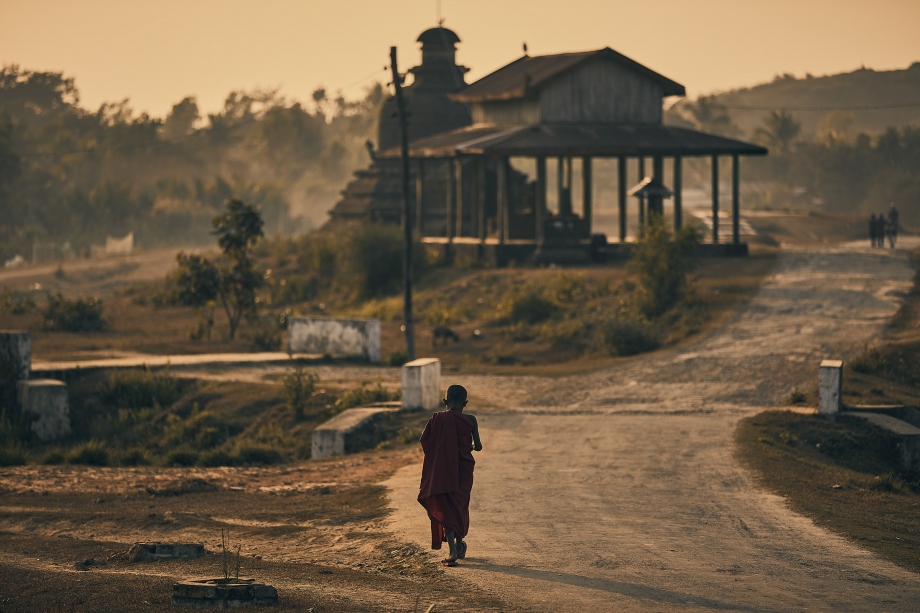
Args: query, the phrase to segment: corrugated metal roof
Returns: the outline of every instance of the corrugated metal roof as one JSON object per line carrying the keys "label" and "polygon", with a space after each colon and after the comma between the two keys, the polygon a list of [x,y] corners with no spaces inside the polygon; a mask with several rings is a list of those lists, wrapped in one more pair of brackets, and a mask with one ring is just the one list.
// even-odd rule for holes
{"label": "corrugated metal roof", "polygon": [[451,97],[456,100],[464,102],[480,102],[523,98],[549,81],[586,61],[598,58],[616,62],[640,73],[658,82],[661,86],[665,96],[685,96],[685,87],[661,75],[625,56],[609,48],[594,51],[549,55],[532,57],[524,56],[475,82]]}
{"label": "corrugated metal roof", "polygon": [[[696,156],[719,154],[724,155],[767,155],[768,149],[746,142],[676,127],[660,125],[624,125],[602,124],[581,125],[561,124],[541,124],[529,126],[474,126],[413,141],[410,145],[410,157],[451,157],[464,154],[526,156],[634,156],[673,155]],[[398,148],[380,153],[381,157],[399,157]]]}

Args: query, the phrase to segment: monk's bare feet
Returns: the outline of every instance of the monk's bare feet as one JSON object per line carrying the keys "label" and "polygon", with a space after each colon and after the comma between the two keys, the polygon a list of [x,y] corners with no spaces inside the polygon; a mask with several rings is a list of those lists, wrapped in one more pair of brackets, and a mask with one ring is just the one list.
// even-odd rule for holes
{"label": "monk's bare feet", "polygon": [[467,544],[463,541],[458,539],[456,544],[457,554],[457,559],[464,559],[467,551]]}
{"label": "monk's bare feet", "polygon": [[446,558],[441,561],[441,565],[449,567],[453,567],[457,566],[457,560],[456,556],[451,556]]}

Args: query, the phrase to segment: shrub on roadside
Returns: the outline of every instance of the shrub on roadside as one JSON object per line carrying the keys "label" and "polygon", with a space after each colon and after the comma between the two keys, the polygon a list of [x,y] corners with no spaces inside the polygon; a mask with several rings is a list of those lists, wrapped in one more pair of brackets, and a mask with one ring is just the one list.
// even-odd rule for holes
{"label": "shrub on roadside", "polygon": [[164,464],[167,466],[178,466],[185,467],[194,466],[199,461],[199,455],[197,451],[190,449],[176,449],[167,454]]}
{"label": "shrub on roadside", "polygon": [[509,317],[513,323],[519,323],[536,324],[547,320],[555,316],[560,310],[558,306],[546,299],[539,292],[532,290],[526,291],[526,290],[511,297],[511,301]]}
{"label": "shrub on roadside", "polygon": [[660,345],[657,336],[648,324],[642,321],[622,318],[616,318],[608,322],[604,330],[604,344],[610,354],[614,356],[626,356],[633,355],[654,350]]}
{"label": "shrub on roadside", "polygon": [[648,317],[657,317],[671,308],[684,298],[687,287],[687,276],[695,267],[697,262],[694,254],[700,236],[692,226],[685,226],[676,235],[671,233],[661,215],[652,215],[643,235],[636,244],[629,262],[630,267],[639,275],[640,302],[643,313]]}
{"label": "shrub on roadside", "polygon": [[75,300],[69,300],[59,293],[55,295],[49,295],[47,306],[43,314],[43,326],[45,330],[71,332],[92,332],[105,330],[106,325],[105,321],[102,316],[103,308],[101,299],[95,298],[79,298]]}
{"label": "shrub on roadside", "polygon": [[296,420],[302,419],[307,405],[316,388],[320,377],[314,372],[299,366],[281,376],[280,380],[283,387],[288,408]]}

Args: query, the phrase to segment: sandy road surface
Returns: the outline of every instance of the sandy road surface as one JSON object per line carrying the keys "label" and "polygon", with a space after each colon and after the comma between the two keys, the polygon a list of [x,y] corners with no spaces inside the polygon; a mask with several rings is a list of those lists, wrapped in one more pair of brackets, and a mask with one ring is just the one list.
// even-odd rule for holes
{"label": "sandy road surface", "polygon": [[[794,381],[816,376],[819,360],[866,341],[896,311],[898,298],[909,288],[913,275],[904,254],[849,248],[785,253],[754,300],[724,329],[691,347],[627,362],[621,367],[585,376],[561,379],[465,377],[474,404],[482,398],[495,408],[478,410],[485,449],[477,458],[468,560],[454,572],[487,591],[539,611],[920,611],[920,577],[872,555],[789,510],[780,498],[762,491],[732,457],[733,433],[739,418],[782,403]],[[391,531],[423,546],[430,537],[424,512],[415,501],[420,466],[408,466],[388,481],[392,506]]]}

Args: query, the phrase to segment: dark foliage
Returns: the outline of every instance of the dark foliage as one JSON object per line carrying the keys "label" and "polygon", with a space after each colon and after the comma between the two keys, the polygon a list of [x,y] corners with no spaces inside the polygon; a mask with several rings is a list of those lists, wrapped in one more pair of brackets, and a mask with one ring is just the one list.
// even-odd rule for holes
{"label": "dark foliage", "polygon": [[46,330],[69,332],[94,332],[104,330],[106,326],[105,321],[102,316],[103,308],[102,301],[97,298],[83,297],[71,300],[60,294],[54,295],[49,295],[47,306],[43,314],[43,325]]}

